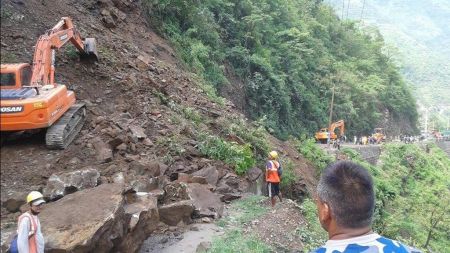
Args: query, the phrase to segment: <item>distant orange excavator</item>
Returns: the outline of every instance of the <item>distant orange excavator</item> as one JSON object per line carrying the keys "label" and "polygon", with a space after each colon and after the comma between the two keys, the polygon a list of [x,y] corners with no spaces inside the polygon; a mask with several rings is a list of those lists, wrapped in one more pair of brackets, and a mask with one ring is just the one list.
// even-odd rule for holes
{"label": "distant orange excavator", "polygon": [[48,128],[46,134],[46,146],[51,149],[65,149],[72,141],[81,129],[84,123],[86,115],[85,105],[81,103],[76,103],[75,94],[64,85],[55,83],[54,77],[55,73],[55,50],[60,48],[69,41],[77,48],[82,59],[98,60],[95,38],[87,38],[83,40],[80,34],[76,29],[69,17],[63,17],[57,24],[38,39],[35,49],[32,67],[29,63],[7,64],[1,64],[1,99],[0,103],[1,109],[0,129],[2,134],[6,133]]}
{"label": "distant orange excavator", "polygon": [[[319,131],[315,133],[315,138],[317,142],[326,143],[327,143],[328,137],[329,132],[330,134],[330,138],[331,140],[335,140],[339,137],[343,136],[345,132],[345,127],[344,120],[339,120],[339,121],[332,123],[329,128],[323,128],[319,130]],[[334,132],[336,128],[339,128],[340,132],[339,131],[339,136]],[[330,132],[329,130],[330,128]]]}

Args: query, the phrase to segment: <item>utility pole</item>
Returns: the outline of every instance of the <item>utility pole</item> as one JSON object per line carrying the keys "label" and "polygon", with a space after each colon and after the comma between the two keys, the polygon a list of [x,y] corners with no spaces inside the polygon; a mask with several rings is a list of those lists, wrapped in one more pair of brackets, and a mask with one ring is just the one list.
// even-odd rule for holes
{"label": "utility pole", "polygon": [[331,132],[332,116],[334,100],[335,88],[335,82],[333,82],[332,95],[331,103],[330,108],[329,122],[328,129],[328,137],[327,141],[328,149],[330,146]]}

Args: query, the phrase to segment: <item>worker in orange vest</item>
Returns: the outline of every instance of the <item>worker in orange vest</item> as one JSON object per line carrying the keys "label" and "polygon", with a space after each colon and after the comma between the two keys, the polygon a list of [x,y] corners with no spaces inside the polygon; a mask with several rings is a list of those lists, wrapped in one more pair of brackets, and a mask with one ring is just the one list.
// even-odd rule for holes
{"label": "worker in orange vest", "polygon": [[41,210],[42,206],[45,202],[43,195],[37,191],[33,191],[28,194],[27,198],[27,202],[30,206],[30,210],[22,214],[19,218],[17,234],[17,245],[19,253],[44,253],[44,247],[45,247],[43,235],[42,235],[40,222],[38,216]]}
{"label": "worker in orange vest", "polygon": [[266,165],[266,181],[268,184],[268,191],[272,206],[273,208],[275,205],[276,201],[275,197],[278,196],[281,202],[282,200],[282,196],[280,191],[279,186],[281,179],[281,166],[279,162],[277,161],[278,157],[278,153],[275,151],[271,151],[268,156],[268,161]]}

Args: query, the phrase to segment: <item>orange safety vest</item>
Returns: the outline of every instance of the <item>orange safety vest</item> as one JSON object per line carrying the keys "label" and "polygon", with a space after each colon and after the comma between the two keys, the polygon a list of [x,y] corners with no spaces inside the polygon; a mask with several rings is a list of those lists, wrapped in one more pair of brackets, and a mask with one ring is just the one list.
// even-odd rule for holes
{"label": "orange safety vest", "polygon": [[29,249],[29,253],[37,253],[37,245],[36,238],[37,224],[35,220],[30,213],[26,212],[19,216],[18,221],[19,227],[21,221],[24,217],[28,217],[29,218],[31,223],[30,224],[31,228],[30,229],[28,241]]}
{"label": "orange safety vest", "polygon": [[266,181],[269,182],[274,183],[278,183],[280,182],[280,178],[278,174],[279,163],[276,161],[268,161],[270,162],[267,162],[271,164],[270,169],[268,165],[266,168]]}

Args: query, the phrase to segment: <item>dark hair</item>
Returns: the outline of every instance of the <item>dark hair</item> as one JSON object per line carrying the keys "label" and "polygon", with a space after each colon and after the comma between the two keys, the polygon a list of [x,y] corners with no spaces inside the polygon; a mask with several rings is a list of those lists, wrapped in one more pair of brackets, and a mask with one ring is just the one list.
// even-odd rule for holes
{"label": "dark hair", "polygon": [[317,189],[318,195],[322,202],[326,202],[329,205],[338,225],[348,228],[359,228],[371,225],[375,204],[375,198],[372,178],[365,168],[355,163],[348,161],[340,161],[328,166],[322,173]]}

